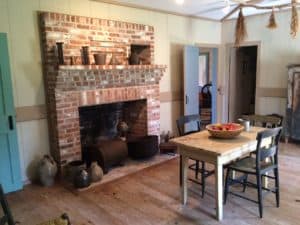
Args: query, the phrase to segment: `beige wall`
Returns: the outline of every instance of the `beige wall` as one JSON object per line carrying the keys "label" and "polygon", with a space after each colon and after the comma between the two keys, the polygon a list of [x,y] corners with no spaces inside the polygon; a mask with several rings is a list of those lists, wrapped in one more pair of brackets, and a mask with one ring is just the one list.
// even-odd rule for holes
{"label": "beige wall", "polygon": [[[14,97],[16,107],[33,106],[45,104],[44,89],[41,62],[37,15],[37,11],[51,11],[93,17],[112,19],[145,24],[153,25],[155,29],[155,64],[166,64],[168,67],[167,71],[161,82],[161,92],[177,92],[181,90],[182,56],[182,46],[186,44],[204,43],[221,44],[221,24],[216,22],[200,20],[154,12],[153,11],[141,10],[84,0],[0,0],[0,32],[8,33]],[[25,122],[20,122],[17,124],[19,140],[19,146],[22,165],[23,179],[27,180],[28,175],[32,174],[37,161],[41,156],[49,151],[47,124],[45,119]],[[165,102],[161,104],[161,130],[175,130],[174,121],[179,115],[181,103],[177,101]]]}
{"label": "beige wall", "polygon": [[[268,24],[269,15],[260,15],[246,18],[246,23],[248,35],[246,42],[256,42],[260,43],[260,48],[259,73],[257,83],[257,87],[265,91],[260,92],[256,102],[256,113],[266,114],[269,113],[276,113],[285,114],[285,104],[286,100],[284,95],[281,97],[271,97],[271,92],[281,91],[287,87],[287,71],[286,67],[288,64],[300,62],[300,33],[296,39],[294,39],[289,35],[290,19],[290,11],[286,11],[282,12],[276,13],[276,17],[278,25],[278,28],[274,30],[270,30],[266,28],[267,22]],[[223,69],[225,68],[229,64],[225,52],[225,45],[234,42],[235,19],[222,23],[222,41],[224,54],[223,55]],[[227,70],[223,70],[223,77],[223,81],[225,84],[228,76]]]}

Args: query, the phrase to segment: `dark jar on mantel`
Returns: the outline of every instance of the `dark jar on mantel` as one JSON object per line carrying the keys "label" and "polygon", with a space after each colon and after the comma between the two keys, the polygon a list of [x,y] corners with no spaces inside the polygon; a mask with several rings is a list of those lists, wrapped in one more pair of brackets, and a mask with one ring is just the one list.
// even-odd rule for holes
{"label": "dark jar on mantel", "polygon": [[57,49],[58,59],[58,64],[60,65],[64,65],[64,61],[63,46],[64,42],[56,42]]}
{"label": "dark jar on mantel", "polygon": [[82,64],[85,65],[90,65],[89,54],[89,46],[83,46],[82,49],[82,58],[83,56],[82,60]]}
{"label": "dark jar on mantel", "polygon": [[132,52],[128,60],[129,61],[129,65],[139,65],[140,63],[140,57],[136,52]]}

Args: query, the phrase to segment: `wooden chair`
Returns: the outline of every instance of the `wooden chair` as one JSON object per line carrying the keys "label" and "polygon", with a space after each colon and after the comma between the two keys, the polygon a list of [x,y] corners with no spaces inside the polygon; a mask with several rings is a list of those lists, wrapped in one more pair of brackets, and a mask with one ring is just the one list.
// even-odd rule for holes
{"label": "wooden chair", "polygon": [[0,225],[8,224],[9,225],[14,225],[16,224],[13,218],[12,214],[10,210],[6,199],[5,196],[1,183],[0,185],[0,198],[1,206],[3,210],[4,216],[0,218]]}
{"label": "wooden chair", "polygon": [[[179,135],[182,136],[190,134],[195,132],[199,132],[201,129],[201,124],[200,115],[188,115],[186,116],[182,116],[176,121]],[[195,171],[195,179],[188,179],[198,184],[202,185],[202,197],[204,197],[205,187],[205,178],[206,178],[214,173],[214,171],[209,171],[205,169],[205,162],[201,160],[201,169],[199,164],[200,164],[199,160],[195,160],[195,163],[189,166],[189,169]],[[186,125],[190,125],[194,126],[191,129],[185,130],[185,126],[188,126]],[[198,174],[201,173],[201,182],[198,182]],[[180,173],[180,184],[182,184],[181,175]],[[181,163],[180,161],[180,165],[181,167]],[[180,160],[181,162],[181,157]],[[181,174],[181,169],[180,172]]]}
{"label": "wooden chair", "polygon": [[273,128],[282,126],[283,117],[282,116],[277,114],[265,115],[260,115],[255,114],[251,115],[243,115],[242,118],[246,120],[249,120],[251,125],[253,126],[257,126],[264,127]]}
{"label": "wooden chair", "polygon": [[[229,165],[226,175],[225,187],[224,196],[224,204],[226,204],[228,192],[236,196],[249,200],[253,202],[258,203],[259,207],[260,218],[264,217],[263,216],[263,195],[262,191],[268,191],[263,194],[270,193],[275,193],[276,199],[276,204],[279,208],[279,185],[278,162],[278,145],[282,128],[283,127],[276,127],[278,128],[269,129],[261,132],[257,134],[257,140],[256,157],[254,158],[250,156],[237,161]],[[229,189],[230,185],[234,184],[239,183],[244,186],[243,191],[245,192],[245,186],[256,188],[257,189],[258,201],[251,199],[240,194],[235,192],[230,192]],[[262,180],[263,176],[264,177],[275,179],[275,187],[271,189],[262,186]],[[230,177],[231,171],[235,171],[243,173],[245,175],[238,178],[234,178]],[[262,147],[262,141],[267,138],[273,139],[272,140],[271,144],[266,147]],[[252,183],[248,181],[248,175],[254,175],[256,178],[256,183]],[[269,172],[273,172],[275,176],[265,175]],[[268,161],[265,159],[269,159]]]}
{"label": "wooden chair", "polygon": [[[250,125],[255,126],[267,128],[271,128],[280,127],[282,126],[283,118],[284,117],[278,114],[274,114],[264,115],[252,114],[254,115],[243,115],[242,118],[250,121]],[[254,152],[249,155],[255,155],[255,152]]]}
{"label": "wooden chair", "polygon": [[[20,223],[15,221],[13,218],[12,214],[8,205],[8,203],[5,197],[5,195],[1,183],[0,186],[0,198],[1,206],[3,210],[3,214],[4,214],[0,219],[0,225],[11,225],[20,224]],[[52,220],[39,224],[40,225],[71,225],[69,218],[67,214],[63,214],[58,218],[56,218]]]}

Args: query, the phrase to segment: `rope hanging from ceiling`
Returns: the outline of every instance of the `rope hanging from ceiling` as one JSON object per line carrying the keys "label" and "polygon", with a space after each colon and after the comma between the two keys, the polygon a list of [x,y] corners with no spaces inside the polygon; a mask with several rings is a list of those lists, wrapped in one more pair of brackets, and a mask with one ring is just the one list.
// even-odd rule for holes
{"label": "rope hanging from ceiling", "polygon": [[277,27],[277,25],[275,17],[275,9],[280,10],[286,8],[290,8],[291,6],[291,16],[290,31],[290,35],[294,38],[295,38],[299,29],[299,20],[297,8],[300,4],[295,1],[297,0],[291,0],[291,2],[289,3],[279,5],[269,6],[262,6],[251,4],[249,4],[254,1],[250,1],[250,3],[243,3],[240,4],[232,10],[224,17],[223,17],[221,21],[225,20],[235,13],[235,12],[239,10],[239,14],[236,22],[235,37],[235,44],[238,48],[247,36],[245,18],[242,11],[243,8],[250,7],[255,8],[259,10],[266,10],[270,9],[272,10],[267,27],[267,28],[272,29],[278,28]]}
{"label": "rope hanging from ceiling", "polygon": [[276,29],[277,27],[277,23],[276,22],[274,9],[273,7],[269,20],[269,24],[268,22],[267,28],[272,29]]}
{"label": "rope hanging from ceiling", "polygon": [[245,18],[243,14],[242,8],[240,8],[240,9],[236,25],[235,34],[235,45],[238,46],[244,41],[247,36],[247,34],[245,22]]}
{"label": "rope hanging from ceiling", "polygon": [[298,14],[296,6],[296,1],[294,0],[292,0],[292,5],[291,16],[291,20],[290,29],[291,29],[290,33],[293,38],[295,38],[297,34],[299,26],[299,21]]}

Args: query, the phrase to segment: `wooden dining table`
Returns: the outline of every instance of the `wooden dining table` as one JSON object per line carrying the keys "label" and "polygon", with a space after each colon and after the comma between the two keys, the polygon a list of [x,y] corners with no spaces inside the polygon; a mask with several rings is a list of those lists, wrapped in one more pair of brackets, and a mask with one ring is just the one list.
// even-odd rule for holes
{"label": "wooden dining table", "polygon": [[[182,182],[181,187],[181,196],[182,204],[186,205],[188,192],[187,184],[188,162],[189,158],[210,163],[215,166],[215,187],[216,209],[216,217],[220,222],[223,218],[223,166],[256,150],[257,141],[256,140],[257,133],[266,129],[267,128],[255,127],[251,127],[249,131],[244,131],[238,136],[231,139],[221,139],[212,137],[207,130],[202,131],[184,136],[173,138],[171,141],[177,145],[179,153],[181,157],[180,173]],[[271,141],[265,141],[266,146]]]}

